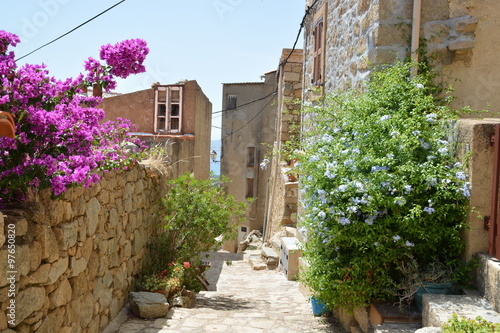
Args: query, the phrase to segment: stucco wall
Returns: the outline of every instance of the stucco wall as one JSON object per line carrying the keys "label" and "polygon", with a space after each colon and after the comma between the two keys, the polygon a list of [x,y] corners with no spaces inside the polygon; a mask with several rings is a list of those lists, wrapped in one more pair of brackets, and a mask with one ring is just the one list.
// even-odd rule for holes
{"label": "stucco wall", "polygon": [[[43,192],[37,202],[28,203],[16,208],[2,209],[0,216],[0,226],[4,232],[0,240],[0,330],[7,329],[8,320],[14,319],[15,325],[9,325],[14,332],[79,333],[100,332],[119,312],[127,302],[128,292],[134,287],[134,276],[140,271],[146,252],[146,242],[153,235],[158,210],[157,199],[165,194],[165,178],[140,164],[127,171],[106,173],[101,182],[89,188],[74,188],[65,193],[61,200],[54,201],[50,199],[47,192]],[[15,245],[13,267],[8,266],[8,247],[11,243]],[[8,236],[9,230],[14,230],[16,237]],[[6,279],[13,274],[16,281]],[[9,296],[10,289],[16,290]]]}

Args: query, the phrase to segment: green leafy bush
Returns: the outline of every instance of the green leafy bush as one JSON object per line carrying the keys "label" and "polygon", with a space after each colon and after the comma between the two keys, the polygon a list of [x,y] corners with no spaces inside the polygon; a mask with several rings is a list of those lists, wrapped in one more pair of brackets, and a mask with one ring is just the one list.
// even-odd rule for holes
{"label": "green leafy bush", "polygon": [[438,104],[432,93],[435,89],[427,76],[408,77],[410,64],[397,64],[392,67],[372,73],[364,92],[349,91],[337,93],[327,97],[323,104],[312,105],[304,109],[305,129],[302,149],[297,154],[305,216],[302,222],[307,234],[305,255],[311,267],[301,277],[329,307],[351,309],[369,304],[371,300],[392,298],[402,278],[401,265],[411,257],[423,268],[435,260],[453,269],[463,266],[459,259],[464,246],[459,234],[465,227],[470,188],[462,164],[456,162],[454,155],[454,142],[449,137],[449,128],[456,113],[448,107]]}
{"label": "green leafy bush", "polygon": [[211,180],[199,180],[187,174],[167,182],[168,194],[160,200],[162,208],[160,212],[163,220],[160,226],[161,233],[157,238],[150,241],[149,248],[151,254],[145,270],[146,275],[161,272],[170,262],[191,262],[196,268],[200,261],[200,255],[204,252],[210,251],[221,245],[225,240],[236,236],[236,222],[243,217],[246,208],[244,203],[239,203],[220,186],[214,185]]}
{"label": "green leafy bush", "polygon": [[479,316],[475,318],[475,320],[462,317],[460,319],[457,314],[453,314],[452,318],[443,326],[443,333],[450,333],[454,332],[461,333],[496,333],[500,332],[500,325],[491,323]]}

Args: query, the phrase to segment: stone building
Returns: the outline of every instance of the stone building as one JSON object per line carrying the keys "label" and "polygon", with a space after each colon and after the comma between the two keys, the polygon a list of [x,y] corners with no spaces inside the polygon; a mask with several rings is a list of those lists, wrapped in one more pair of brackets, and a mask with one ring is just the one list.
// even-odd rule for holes
{"label": "stone building", "polygon": [[[500,121],[496,115],[500,108],[500,94],[496,93],[499,85],[498,31],[500,31],[500,2],[492,0],[317,0],[306,0],[306,14],[304,22],[304,71],[303,102],[314,102],[329,92],[351,88],[361,89],[373,66],[393,63],[398,60],[426,61],[442,75],[437,79],[454,87],[452,107],[458,109],[468,106],[475,110],[488,110],[486,114],[463,114],[461,119],[456,128],[456,135],[460,156],[469,154],[468,169],[471,186],[471,206],[477,210],[469,215],[470,229],[465,232],[466,250],[465,257],[469,259],[480,252],[495,255],[491,250],[492,239],[497,244],[496,257],[500,257],[500,236],[493,233],[495,220],[490,222],[479,215],[489,217],[492,206],[492,195],[496,190],[492,184],[494,157],[493,140],[498,145],[500,141]],[[483,266],[479,275],[477,285],[484,297],[499,311],[497,270],[495,262],[481,255]],[[496,128],[498,132],[497,139],[491,140]]]}
{"label": "stone building", "polygon": [[[264,225],[266,201],[269,188],[267,181],[270,173],[269,169],[260,167],[261,162],[269,157],[273,143],[277,116],[276,95],[277,83],[275,70],[264,74],[262,82],[232,83],[223,83],[222,128],[221,175],[228,177],[232,181],[227,185],[227,191],[239,201],[249,201],[246,218],[238,227],[238,242],[243,241],[247,234],[254,230],[262,230]],[[237,242],[226,242],[225,249],[231,251],[237,251]]]}
{"label": "stone building", "polygon": [[212,104],[203,92],[196,80],[190,80],[168,85],[155,84],[152,88],[127,94],[104,98],[101,106],[105,111],[105,121],[114,120],[119,117],[131,120],[136,126],[136,135],[151,145],[167,142],[170,157],[173,176],[183,174],[187,172],[194,173],[195,177],[208,179],[210,174],[210,145]]}

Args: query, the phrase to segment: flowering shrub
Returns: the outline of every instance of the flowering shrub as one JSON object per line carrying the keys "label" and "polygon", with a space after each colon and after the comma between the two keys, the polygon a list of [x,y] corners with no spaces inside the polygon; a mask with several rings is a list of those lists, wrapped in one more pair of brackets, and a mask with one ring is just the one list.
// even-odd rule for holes
{"label": "flowering shrub", "polygon": [[302,278],[330,308],[340,307],[348,309],[366,305],[372,300],[392,297],[402,277],[400,267],[411,256],[422,268],[435,260],[453,268],[461,266],[459,258],[463,248],[459,233],[464,228],[470,188],[463,166],[454,159],[454,143],[448,138],[450,121],[456,114],[447,107],[438,105],[431,92],[433,88],[427,77],[419,76],[412,79],[408,77],[409,65],[399,64],[382,71],[372,73],[364,93],[348,92],[335,94],[327,98],[322,106],[308,107],[305,128],[314,129],[305,135],[302,150],[298,154],[302,196],[306,214],[303,222],[307,237],[304,253],[311,265]]}
{"label": "flowering shrub", "polygon": [[167,298],[175,296],[181,292],[184,289],[192,290],[198,292],[201,290],[201,286],[195,278],[195,274],[191,268],[191,264],[188,262],[178,263],[180,262],[173,262],[168,264],[168,268],[159,273],[146,276],[140,285],[142,289],[153,292],[158,292],[164,294]]}
{"label": "flowering shrub", "polygon": [[27,64],[18,68],[14,60],[14,51],[8,51],[9,46],[15,46],[20,41],[16,35],[0,30],[0,111],[8,111],[14,116],[16,125],[16,139],[0,137],[0,202],[23,199],[30,187],[52,189],[53,196],[57,197],[70,187],[76,185],[88,186],[100,179],[98,172],[123,167],[132,162],[127,153],[126,146],[135,141],[126,134],[134,128],[128,120],[118,119],[117,122],[99,123],[104,117],[104,111],[96,107],[102,99],[95,97],[88,97],[81,94],[85,88],[97,84],[102,86],[108,91],[116,86],[114,76],[125,77],[145,70],[142,64],[148,51],[145,42],[141,40],[132,40],[124,41],[113,46],[108,44],[101,48],[101,58],[107,65],[101,65],[99,61],[91,58],[85,63],[86,75],[81,74],[74,79],[58,80],[51,76],[44,65],[33,65]]}

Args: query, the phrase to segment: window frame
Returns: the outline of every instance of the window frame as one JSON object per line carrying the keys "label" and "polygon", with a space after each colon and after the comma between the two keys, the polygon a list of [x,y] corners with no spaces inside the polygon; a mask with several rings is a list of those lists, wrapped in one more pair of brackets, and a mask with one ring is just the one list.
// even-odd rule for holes
{"label": "window frame", "polygon": [[[154,129],[155,133],[181,134],[182,132],[183,99],[183,86],[157,86],[155,90],[155,96]],[[160,107],[165,106],[165,113],[164,115],[160,113]],[[165,94],[164,102],[159,100],[163,92]],[[178,92],[178,98],[173,98],[173,92]],[[172,111],[176,109],[179,111],[174,116]],[[164,124],[162,127],[162,119],[164,119]],[[172,124],[178,124],[174,128]]]}
{"label": "window frame", "polygon": [[311,81],[312,85],[317,87],[320,86],[324,86],[325,82],[325,59],[326,47],[327,25],[327,3],[324,3],[320,8],[315,14],[313,20],[313,69]]}

